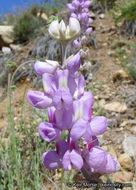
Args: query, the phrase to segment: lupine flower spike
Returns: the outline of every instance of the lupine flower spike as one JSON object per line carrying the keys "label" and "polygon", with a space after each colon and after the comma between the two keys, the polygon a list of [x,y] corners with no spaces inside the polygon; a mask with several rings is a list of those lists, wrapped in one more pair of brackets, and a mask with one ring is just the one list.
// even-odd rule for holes
{"label": "lupine flower spike", "polygon": [[[60,66],[58,62],[56,61],[47,60],[44,62],[37,61],[34,66],[35,72],[42,77],[44,92],[34,91],[28,91],[27,96],[28,102],[34,107],[41,109],[47,109],[49,122],[42,121],[39,125],[38,130],[41,137],[48,142],[56,142],[56,149],[43,153],[42,157],[42,161],[46,168],[50,170],[54,170],[60,168],[64,168],[65,171],[74,169],[87,171],[90,176],[94,173],[110,173],[114,172],[120,168],[118,161],[109,154],[106,153],[99,145],[97,136],[104,134],[107,127],[107,119],[103,116],[98,116],[96,117],[92,116],[93,97],[92,93],[84,90],[85,82],[84,77],[79,75],[78,70],[80,67],[80,59],[81,55],[78,51],[77,54],[72,56],[65,60],[65,68]],[[51,37],[61,42],[64,40],[65,44],[74,39],[79,35],[80,31],[79,16],[77,11],[81,6],[83,9],[80,19],[81,23],[87,22],[91,22],[88,18],[88,8],[90,5],[90,1],[77,0],[73,0],[72,4],[68,4],[68,8],[72,13],[69,24],[67,27],[64,22],[53,21],[49,27],[49,33]],[[63,138],[62,132],[67,130],[67,140]],[[87,36],[91,31],[87,24],[86,29]]]}

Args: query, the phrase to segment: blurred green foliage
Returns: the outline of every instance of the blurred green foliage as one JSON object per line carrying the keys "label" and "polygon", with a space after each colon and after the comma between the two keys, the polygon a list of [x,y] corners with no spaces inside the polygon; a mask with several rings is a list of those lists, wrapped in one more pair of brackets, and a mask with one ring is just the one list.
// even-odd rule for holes
{"label": "blurred green foliage", "polygon": [[113,7],[115,4],[116,0],[95,0],[98,5],[101,5],[99,6],[103,9],[107,9],[108,10],[112,8],[113,8]]}
{"label": "blurred green foliage", "polygon": [[40,16],[37,16],[38,13],[42,13],[44,11],[40,8],[42,7],[36,7],[36,5],[29,8],[23,13],[17,17],[17,20],[15,25],[14,26],[14,34],[13,34],[16,41],[17,42],[22,43],[28,41],[34,37],[38,34],[39,34],[41,27],[45,25],[46,23],[45,19],[44,21]]}
{"label": "blurred green foliage", "polygon": [[132,21],[136,20],[136,0],[129,0],[131,1],[126,0],[122,0],[118,2],[114,8],[112,12],[113,14],[113,16],[116,22],[118,22],[122,20],[125,21]]}
{"label": "blurred green foliage", "polygon": [[125,59],[124,58],[121,62],[122,65],[127,71],[132,80],[136,81],[136,47],[135,47],[132,52],[132,54]]}

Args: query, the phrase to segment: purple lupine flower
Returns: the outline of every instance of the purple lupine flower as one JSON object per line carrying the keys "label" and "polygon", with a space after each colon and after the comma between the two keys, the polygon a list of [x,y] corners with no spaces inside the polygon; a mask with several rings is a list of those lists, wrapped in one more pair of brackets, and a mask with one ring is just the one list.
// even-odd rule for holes
{"label": "purple lupine flower", "polygon": [[52,98],[46,94],[42,92],[38,91],[29,91],[27,94],[27,99],[30,104],[34,107],[41,109],[45,109],[52,105]]}
{"label": "purple lupine flower", "polygon": [[59,64],[57,61],[47,60],[44,62],[39,61],[37,60],[34,65],[34,69],[37,74],[41,76],[45,73],[48,73],[53,74],[56,70]]}
{"label": "purple lupine flower", "polygon": [[61,133],[62,132],[50,123],[44,122],[43,122],[39,124],[38,130],[41,137],[48,142],[52,142],[55,141],[60,138]]}
{"label": "purple lupine flower", "polygon": [[79,152],[77,141],[70,140],[72,141],[70,142],[69,143],[69,147],[67,151],[65,153],[63,157],[62,163],[63,167],[66,171],[75,168],[80,170],[82,168],[83,164],[83,159],[80,153]]}
{"label": "purple lupine flower", "polygon": [[74,149],[71,151],[68,150],[64,155],[62,163],[63,165],[64,170],[65,170],[67,171],[72,169],[73,168],[80,170],[82,168],[83,164],[83,159],[81,155],[75,150]]}
{"label": "purple lupine flower", "polygon": [[97,138],[93,136],[93,140],[88,143],[86,148],[85,146],[82,151],[82,155],[85,161],[83,167],[88,170],[91,175],[92,172],[101,173],[112,173],[120,169],[120,165],[117,160],[117,159],[112,157],[111,155],[106,153],[102,148],[98,146],[98,140]]}
{"label": "purple lupine flower", "polygon": [[47,169],[52,170],[57,169],[61,167],[61,163],[60,158],[56,151],[50,151],[48,152],[44,152],[42,156],[42,161],[44,165],[45,165]]}
{"label": "purple lupine flower", "polygon": [[69,145],[68,144],[68,143],[63,140],[61,140],[57,142],[56,145],[56,151],[51,151],[43,153],[42,157],[42,161],[46,168],[50,170],[58,169],[58,168],[62,167],[62,160],[64,155],[67,150]]}

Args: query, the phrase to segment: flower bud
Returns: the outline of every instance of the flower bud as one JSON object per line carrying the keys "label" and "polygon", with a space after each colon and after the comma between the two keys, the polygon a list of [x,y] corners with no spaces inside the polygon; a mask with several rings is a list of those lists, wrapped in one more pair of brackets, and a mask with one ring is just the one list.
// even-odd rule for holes
{"label": "flower bud", "polygon": [[73,57],[69,60],[68,60],[67,64],[67,68],[70,72],[75,73],[77,70],[78,72],[78,70],[80,66],[80,53],[78,52],[75,56],[71,56]]}
{"label": "flower bud", "polygon": [[54,21],[50,24],[50,25],[48,30],[51,37],[57,40],[58,40],[60,35],[59,28],[59,24],[57,20],[56,20]]}
{"label": "flower bud", "polygon": [[79,47],[80,49],[81,44],[82,43],[77,40],[74,40],[72,43],[73,46],[78,49]]}
{"label": "flower bud", "polygon": [[78,20],[74,18],[70,18],[69,23],[69,34],[71,38],[72,39],[76,38],[80,33],[80,24]]}
{"label": "flower bud", "polygon": [[71,12],[75,11],[75,7],[70,3],[68,5],[67,3],[67,8],[69,12]]}

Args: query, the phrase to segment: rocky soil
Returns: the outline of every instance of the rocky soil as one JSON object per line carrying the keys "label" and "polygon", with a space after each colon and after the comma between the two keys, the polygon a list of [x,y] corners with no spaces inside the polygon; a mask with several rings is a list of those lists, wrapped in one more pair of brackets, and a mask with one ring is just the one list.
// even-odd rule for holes
{"label": "rocky soil", "polygon": [[[94,97],[94,104],[93,111],[94,115],[105,115],[108,120],[108,126],[107,130],[104,135],[99,138],[101,146],[119,160],[121,166],[121,170],[113,174],[103,176],[101,181],[106,182],[109,178],[112,183],[123,183],[124,185],[123,190],[136,190],[136,119],[136,87],[134,82],[130,80],[130,79],[126,72],[121,67],[119,58],[115,57],[115,51],[114,46],[118,46],[121,48],[126,48],[124,41],[129,41],[124,36],[120,36],[117,30],[117,28],[108,14],[98,15],[96,13],[94,24],[95,30],[93,35],[96,36],[97,47],[89,46],[88,60],[82,71],[86,77],[87,83],[87,89],[92,90]],[[19,119],[21,112],[20,103],[28,90],[29,89],[34,88],[34,84],[30,76],[25,75],[16,83],[17,87],[14,91],[15,120]],[[1,135],[5,132],[7,127],[6,104],[7,100],[5,87],[0,87],[0,133]],[[40,53],[42,53],[42,49],[34,48],[37,47],[36,39],[33,43],[26,46],[18,58],[18,63],[23,61],[22,57],[29,58],[33,58],[36,56],[40,56]],[[28,111],[24,113],[26,120],[29,120],[28,112],[30,111],[26,99],[25,100],[25,105]],[[45,48],[46,44],[43,44],[43,48]],[[107,188],[105,189],[114,189],[113,187],[111,188]],[[134,38],[132,42],[136,41]],[[36,43],[36,46],[32,45]],[[40,88],[37,85],[36,88]],[[27,68],[25,66],[24,70]]]}

